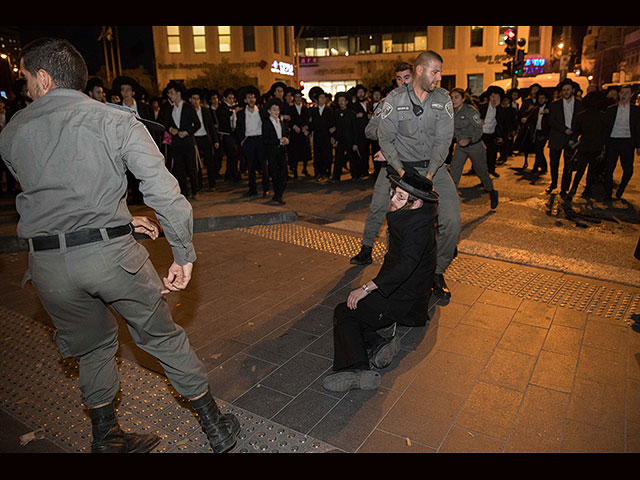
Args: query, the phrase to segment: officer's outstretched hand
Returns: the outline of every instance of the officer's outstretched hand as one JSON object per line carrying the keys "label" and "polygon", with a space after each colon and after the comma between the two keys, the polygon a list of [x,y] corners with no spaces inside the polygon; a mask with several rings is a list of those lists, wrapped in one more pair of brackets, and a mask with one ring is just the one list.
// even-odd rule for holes
{"label": "officer's outstretched hand", "polygon": [[160,292],[165,295],[171,291],[177,291],[184,290],[187,286],[191,277],[193,267],[193,263],[188,263],[184,265],[179,265],[174,262],[169,268],[167,277],[163,277],[162,281],[166,288]]}

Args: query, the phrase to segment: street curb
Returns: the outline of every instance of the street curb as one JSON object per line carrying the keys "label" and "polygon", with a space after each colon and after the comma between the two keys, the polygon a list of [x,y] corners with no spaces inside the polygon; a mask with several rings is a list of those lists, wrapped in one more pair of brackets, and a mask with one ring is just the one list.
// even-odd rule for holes
{"label": "street curb", "polygon": [[[280,211],[257,214],[239,215],[216,217],[194,218],[193,225],[193,230],[194,234],[201,233],[239,228],[244,228],[259,225],[270,225],[295,222],[299,219],[297,213],[293,211]],[[28,250],[28,242],[24,239],[13,236],[0,237],[0,254],[10,253],[14,253]],[[140,239],[149,238],[144,234],[134,234],[135,238]]]}

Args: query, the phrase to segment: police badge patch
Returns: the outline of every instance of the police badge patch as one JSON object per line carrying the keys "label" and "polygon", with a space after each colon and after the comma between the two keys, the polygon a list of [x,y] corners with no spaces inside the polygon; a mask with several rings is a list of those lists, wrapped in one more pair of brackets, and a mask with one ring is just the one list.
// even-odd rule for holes
{"label": "police badge patch", "polygon": [[381,116],[383,119],[387,117],[393,111],[393,107],[389,103],[385,102],[382,109]]}
{"label": "police badge patch", "polygon": [[450,117],[451,118],[453,118],[454,115],[452,103],[450,100],[446,105],[445,108],[446,111]]}

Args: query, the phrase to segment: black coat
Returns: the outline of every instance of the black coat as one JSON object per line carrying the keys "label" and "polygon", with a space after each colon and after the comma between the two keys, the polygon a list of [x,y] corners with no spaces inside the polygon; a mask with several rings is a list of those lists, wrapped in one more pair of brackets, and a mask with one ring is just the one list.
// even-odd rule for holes
{"label": "black coat", "polygon": [[437,204],[425,203],[419,209],[409,210],[399,210],[387,213],[387,220],[389,236],[389,246],[382,266],[373,282],[379,287],[364,300],[389,318],[404,325],[413,326],[424,326],[428,319],[428,305],[436,264],[436,236]]}
{"label": "black coat", "polygon": [[314,135],[314,140],[322,140],[327,141],[331,138],[332,134],[329,130],[335,126],[334,111],[329,106],[325,106],[321,115],[318,107],[316,106],[311,108],[310,113],[310,119],[309,126]]}
{"label": "black coat", "polygon": [[[566,134],[567,127],[565,125],[563,104],[564,100],[561,98],[552,102],[549,108],[548,121],[549,119],[549,148],[554,149],[561,149],[567,146],[571,136]],[[579,99],[574,99],[573,112],[572,119],[571,130],[575,130],[575,123],[577,116],[583,109],[582,103]]]}
{"label": "black coat", "polygon": [[[236,121],[235,134],[239,141],[242,142],[245,140],[246,134],[246,111],[244,108],[236,113]],[[258,110],[262,123],[263,123],[268,119],[268,115],[263,109],[259,108]]]}
{"label": "black coat", "polygon": [[580,141],[579,150],[585,152],[601,151],[605,143],[605,114],[597,108],[586,109],[579,113],[576,118],[574,133],[572,139]]}
{"label": "black coat", "polygon": [[214,144],[219,142],[218,138],[218,134],[217,127],[212,114],[212,110],[206,107],[201,107],[200,111],[202,116],[202,122],[204,126],[208,138],[211,143]]}
{"label": "black coat", "polygon": [[[632,141],[634,148],[640,148],[640,108],[635,105],[630,105],[630,128]],[[607,140],[610,137],[616,118],[618,108],[618,104],[610,106],[606,110],[606,129],[605,133]]]}
{"label": "black coat", "polygon": [[339,109],[335,111],[335,124],[336,130],[333,135],[339,145],[350,147],[356,144],[358,139],[357,126],[355,114],[351,109],[347,108],[343,110]]}
{"label": "black coat", "polygon": [[194,107],[189,102],[183,102],[181,112],[179,125],[177,125],[173,118],[172,112],[173,106],[168,102],[162,106],[165,110],[163,115],[162,113],[163,123],[167,131],[171,128],[175,128],[179,131],[186,131],[189,135],[181,139],[178,135],[172,135],[172,146],[194,144],[193,134],[200,128],[201,124]]}

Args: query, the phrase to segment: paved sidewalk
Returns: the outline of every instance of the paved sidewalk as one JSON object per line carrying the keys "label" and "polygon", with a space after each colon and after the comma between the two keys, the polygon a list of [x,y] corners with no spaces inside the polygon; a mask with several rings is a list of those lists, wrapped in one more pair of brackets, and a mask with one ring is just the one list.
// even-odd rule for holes
{"label": "paved sidewalk", "polygon": [[[332,369],[332,309],[354,289],[374,276],[384,256],[384,243],[376,244],[374,265],[353,267],[347,259],[359,250],[359,235],[345,222],[330,224],[301,216],[295,221],[229,224],[232,228],[195,234],[195,242],[199,257],[189,289],[167,296],[176,322],[183,327],[208,370],[214,397],[243,420],[243,437],[233,452],[293,451],[342,452],[640,452],[640,336],[631,327],[640,312],[640,288],[467,254],[456,257],[446,277],[454,295],[448,306],[436,306],[427,328],[401,328],[402,350],[391,366],[382,372],[382,385],[376,392],[329,393],[322,388],[322,380]],[[90,429],[75,386],[76,367],[72,361],[61,361],[52,343],[50,323],[31,285],[19,287],[28,261],[26,252],[1,254],[0,319],[8,326],[0,343],[4,381],[0,394],[0,449],[11,452],[86,451]],[[164,438],[158,452],[198,452],[207,450],[189,412],[175,399],[156,362],[135,346],[122,321],[120,363],[123,379],[121,415],[131,429],[158,431]],[[193,204],[196,218],[231,218],[255,214],[280,215],[291,210],[290,205],[278,206],[261,200],[237,201],[237,187],[205,194]],[[172,262],[166,240],[141,240],[161,275]],[[42,430],[44,437],[20,446],[17,440],[21,434]],[[366,202],[366,186],[352,200]],[[145,207],[132,207],[133,212],[146,213]]]}

